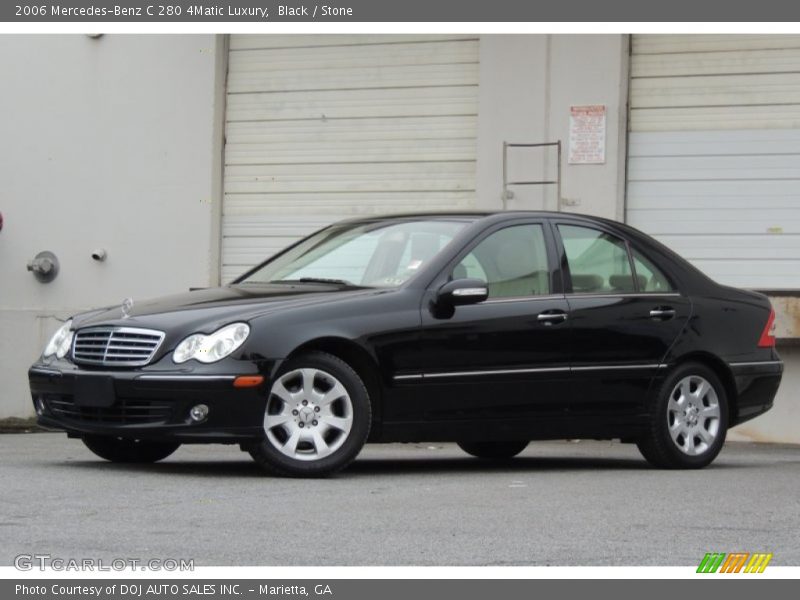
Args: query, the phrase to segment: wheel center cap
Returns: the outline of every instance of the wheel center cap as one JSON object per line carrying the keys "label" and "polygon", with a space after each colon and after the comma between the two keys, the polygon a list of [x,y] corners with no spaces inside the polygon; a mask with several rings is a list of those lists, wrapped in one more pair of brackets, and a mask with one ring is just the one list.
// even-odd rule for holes
{"label": "wheel center cap", "polygon": [[299,408],[298,411],[298,417],[300,422],[306,423],[310,423],[314,418],[315,413],[313,408],[310,404]]}

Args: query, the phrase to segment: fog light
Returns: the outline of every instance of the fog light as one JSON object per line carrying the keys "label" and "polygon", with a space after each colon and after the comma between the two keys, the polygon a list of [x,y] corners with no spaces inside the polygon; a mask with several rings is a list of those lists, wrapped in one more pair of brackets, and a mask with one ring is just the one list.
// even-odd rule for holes
{"label": "fog light", "polygon": [[35,405],[36,414],[40,416],[44,414],[45,410],[45,406],[42,398],[41,397],[37,397]]}
{"label": "fog light", "polygon": [[194,421],[198,423],[204,421],[207,417],[209,410],[208,406],[204,404],[198,404],[190,409],[190,418]]}

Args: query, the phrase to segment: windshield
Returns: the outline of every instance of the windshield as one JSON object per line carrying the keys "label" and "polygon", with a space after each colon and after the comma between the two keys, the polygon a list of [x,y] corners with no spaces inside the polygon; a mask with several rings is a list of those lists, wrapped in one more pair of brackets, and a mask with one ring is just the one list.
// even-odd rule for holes
{"label": "windshield", "polygon": [[285,281],[319,281],[365,287],[396,287],[405,282],[442,250],[467,223],[463,221],[433,220],[409,220],[335,225],[310,237],[237,283],[271,283]]}

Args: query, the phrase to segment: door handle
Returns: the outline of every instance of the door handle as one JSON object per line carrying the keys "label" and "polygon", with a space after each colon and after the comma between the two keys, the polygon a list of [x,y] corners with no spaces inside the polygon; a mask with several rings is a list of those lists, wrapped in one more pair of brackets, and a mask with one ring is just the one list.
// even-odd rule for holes
{"label": "door handle", "polygon": [[652,318],[662,320],[668,320],[676,316],[676,312],[674,308],[668,307],[656,307],[650,310],[649,315]]}
{"label": "door handle", "polygon": [[561,311],[556,312],[547,312],[541,313],[537,316],[537,320],[541,323],[546,326],[551,326],[565,321],[568,317],[567,313]]}

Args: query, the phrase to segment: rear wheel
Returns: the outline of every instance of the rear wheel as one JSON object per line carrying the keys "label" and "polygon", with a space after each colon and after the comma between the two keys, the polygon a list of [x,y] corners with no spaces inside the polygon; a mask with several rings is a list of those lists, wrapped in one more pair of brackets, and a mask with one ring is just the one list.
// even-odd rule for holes
{"label": "rear wheel", "polygon": [[458,446],[467,453],[473,456],[484,459],[506,459],[514,457],[525,449],[528,445],[528,441],[483,441],[481,442],[458,442]]}
{"label": "rear wheel", "polygon": [[274,382],[267,398],[263,424],[265,436],[264,440],[248,448],[253,459],[266,470],[279,475],[301,477],[317,477],[330,475],[344,468],[354,460],[366,442],[371,422],[371,408],[367,389],[359,376],[347,363],[332,355],[321,352],[311,352],[288,361]]}
{"label": "rear wheel", "polygon": [[120,463],[153,463],[168,457],[177,450],[180,444],[170,443],[153,442],[97,435],[87,435],[82,438],[83,443],[96,455],[108,461]]}
{"label": "rear wheel", "polygon": [[711,463],[719,453],[725,441],[728,423],[728,405],[724,387],[719,379],[711,369],[699,363],[687,363],[676,368],[664,382],[651,412],[649,430],[646,436],[636,442],[640,452],[650,463],[659,468],[680,469],[702,468]]}

